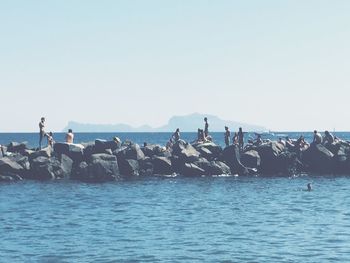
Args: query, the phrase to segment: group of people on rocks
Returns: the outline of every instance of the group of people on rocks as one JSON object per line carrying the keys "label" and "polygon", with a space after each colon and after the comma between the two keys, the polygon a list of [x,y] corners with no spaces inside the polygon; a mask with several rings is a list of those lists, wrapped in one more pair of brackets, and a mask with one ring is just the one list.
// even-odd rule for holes
{"label": "group of people on rocks", "polygon": [[[294,151],[299,152],[303,151],[310,147],[310,145],[315,145],[319,144],[328,145],[340,140],[328,131],[325,131],[323,136],[317,131],[315,129],[312,144],[306,142],[304,136],[302,135],[296,140],[291,140],[288,136],[284,139],[280,138],[278,142],[285,146]],[[193,143],[201,143],[208,142],[212,141],[212,137],[209,134],[209,128],[208,119],[204,118],[205,125],[203,129],[198,129],[197,140]],[[241,126],[238,131],[239,132],[235,132],[232,138],[232,145],[238,145],[240,151],[242,152],[244,149],[244,133]],[[180,140],[180,130],[178,127],[172,135],[167,145],[167,148],[170,148],[172,144]],[[252,146],[258,146],[264,143],[261,134],[256,133],[256,140],[248,140],[248,144]],[[231,133],[229,127],[225,126],[225,130],[224,137],[225,146],[228,147],[231,143]]]}
{"label": "group of people on rocks", "polygon": [[[46,121],[45,117],[42,117],[39,123],[39,149],[42,149],[42,142],[45,137],[47,138],[47,145],[52,148],[55,142],[53,137],[53,133],[51,132],[46,133],[45,130],[45,121]],[[74,141],[74,134],[72,130],[73,129],[68,129],[68,131],[66,134],[65,139],[66,143],[71,143],[71,145]]]}
{"label": "group of people on rocks", "polygon": [[[280,138],[278,142],[292,150],[297,152],[301,152],[307,149],[312,145],[322,144],[324,145],[328,145],[340,140],[338,138],[328,131],[325,131],[323,136],[315,129],[312,143],[310,144],[306,142],[304,136],[301,135],[297,140],[291,140],[288,136],[284,139]],[[47,138],[47,146],[53,147],[54,143],[55,143],[52,132],[45,133],[45,123],[46,119],[42,117],[39,123],[39,149],[42,149],[42,144],[45,137]],[[206,116],[204,119],[204,129],[198,129],[197,136],[197,140],[193,143],[200,143],[211,142],[212,138],[209,134],[209,124]],[[238,131],[239,132],[235,132],[232,138],[232,145],[238,145],[240,151],[242,152],[244,148],[244,133],[241,126]],[[170,149],[172,145],[177,142],[181,139],[180,133],[180,129],[178,127],[172,135],[166,147]],[[225,126],[224,141],[227,148],[231,143],[231,133],[229,127]],[[65,137],[65,142],[70,144],[74,143],[74,134],[72,130],[73,129],[69,129]],[[249,139],[249,145],[260,146],[263,142],[261,135],[256,133],[257,137],[254,141]],[[2,146],[0,144],[0,150],[4,156],[4,151]],[[121,140],[117,136],[118,142]]]}

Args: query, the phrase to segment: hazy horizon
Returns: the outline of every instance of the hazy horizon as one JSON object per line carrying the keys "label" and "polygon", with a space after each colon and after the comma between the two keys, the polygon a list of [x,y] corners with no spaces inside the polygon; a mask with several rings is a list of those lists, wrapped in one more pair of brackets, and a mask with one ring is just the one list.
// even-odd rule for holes
{"label": "hazy horizon", "polygon": [[190,0],[186,1],[111,1],[28,1],[0,1],[0,85],[2,93],[0,121],[0,132],[37,132],[41,115],[47,117],[47,130],[60,131],[71,121],[96,124],[111,124],[124,123],[135,127],[143,125],[159,127],[167,123],[168,119],[175,115],[186,115],[195,112],[206,112],[223,119],[263,126],[274,131],[300,131],[325,130],[350,131],[350,124],[347,120],[350,74],[350,1],[231,1],[227,0],[215,1]]}

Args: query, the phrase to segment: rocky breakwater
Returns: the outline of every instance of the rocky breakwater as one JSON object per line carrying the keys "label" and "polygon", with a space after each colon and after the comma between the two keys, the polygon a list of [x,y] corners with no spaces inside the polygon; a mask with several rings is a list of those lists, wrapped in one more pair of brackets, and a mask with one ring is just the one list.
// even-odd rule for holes
{"label": "rocky breakwater", "polygon": [[113,181],[125,178],[148,176],[174,176],[178,175],[187,176],[248,175],[272,175],[289,176],[304,172],[322,174],[343,174],[350,175],[350,146],[348,142],[341,141],[328,145],[311,145],[308,149],[301,151],[292,147],[287,147],[280,143],[275,141],[266,142],[258,146],[251,146],[241,153],[236,145],[232,145],[224,149],[212,142],[191,144],[181,140],[168,149],[159,145],[146,145],[142,147],[132,142],[117,143],[113,141],[96,140],[95,142],[85,143],[80,145],[76,144],[56,143],[53,148],[47,148],[40,150],[28,149],[26,143],[11,143],[4,148],[5,157],[0,152],[0,181],[43,180],[67,179],[88,182],[98,182]]}

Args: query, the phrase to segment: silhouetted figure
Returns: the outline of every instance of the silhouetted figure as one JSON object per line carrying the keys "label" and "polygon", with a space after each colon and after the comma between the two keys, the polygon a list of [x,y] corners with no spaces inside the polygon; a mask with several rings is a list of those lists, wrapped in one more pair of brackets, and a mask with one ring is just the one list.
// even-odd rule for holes
{"label": "silhouetted figure", "polygon": [[257,136],[256,140],[254,144],[257,146],[261,145],[263,142],[260,134],[257,134]]}
{"label": "silhouetted figure", "polygon": [[239,145],[239,139],[238,134],[239,133],[235,132],[233,137],[232,142],[234,145]]}
{"label": "silhouetted figure", "polygon": [[243,151],[244,143],[244,134],[241,127],[240,126],[238,133],[238,139],[239,147],[240,151]]}
{"label": "silhouetted figure", "polygon": [[4,149],[2,145],[0,145],[1,153],[2,153],[2,157],[5,157]]}
{"label": "silhouetted figure", "polygon": [[39,123],[39,149],[42,149],[42,141],[46,134],[45,133],[45,119],[46,118],[42,117],[40,122]]}
{"label": "silhouetted figure", "polygon": [[208,137],[209,133],[209,126],[208,121],[206,116],[204,119],[205,123],[204,134],[205,137]]}
{"label": "silhouetted figure", "polygon": [[204,129],[199,129],[198,132],[198,142],[206,142],[207,141],[205,135],[204,131],[202,130]]}
{"label": "silhouetted figure", "polygon": [[53,138],[53,133],[52,132],[48,132],[50,133],[46,134],[47,138],[47,142],[49,147],[53,147],[53,146],[55,142]]}
{"label": "silhouetted figure", "polygon": [[180,140],[180,131],[178,127],[175,132],[173,134],[171,138],[171,140],[174,140],[176,142]]}
{"label": "silhouetted figure", "polygon": [[307,191],[312,191],[312,185],[313,184],[309,183],[307,185]]}
{"label": "silhouetted figure", "polygon": [[335,140],[333,135],[328,131],[325,131],[325,135],[323,140],[323,144],[325,145],[328,144],[332,144],[334,141]]}
{"label": "silhouetted figure", "polygon": [[230,144],[230,140],[231,134],[228,127],[226,125],[225,128],[225,144],[227,148]]}
{"label": "silhouetted figure", "polygon": [[72,129],[69,129],[67,134],[66,135],[66,143],[68,143],[73,144],[74,140],[74,135]]}
{"label": "silhouetted figure", "polygon": [[316,131],[318,130],[314,130],[314,135],[312,144],[316,145],[317,144],[321,144],[322,142],[322,136],[321,134]]}

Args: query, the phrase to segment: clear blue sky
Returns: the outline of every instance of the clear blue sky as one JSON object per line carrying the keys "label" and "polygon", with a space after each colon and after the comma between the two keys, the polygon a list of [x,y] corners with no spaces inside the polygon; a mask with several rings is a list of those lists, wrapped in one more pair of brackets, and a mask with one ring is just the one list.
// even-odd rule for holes
{"label": "clear blue sky", "polygon": [[208,113],[227,119],[262,125],[273,130],[300,130],[325,129],[350,130],[349,110],[350,90],[350,1],[296,1],[247,1],[221,0],[215,1],[197,0],[160,1],[144,0],[59,1],[0,0],[0,82],[1,98],[0,131],[36,131],[41,116],[46,116],[48,129],[56,131],[62,129],[69,120],[91,123],[126,123],[136,126],[144,124],[159,126],[166,123],[170,116],[195,112]]}

